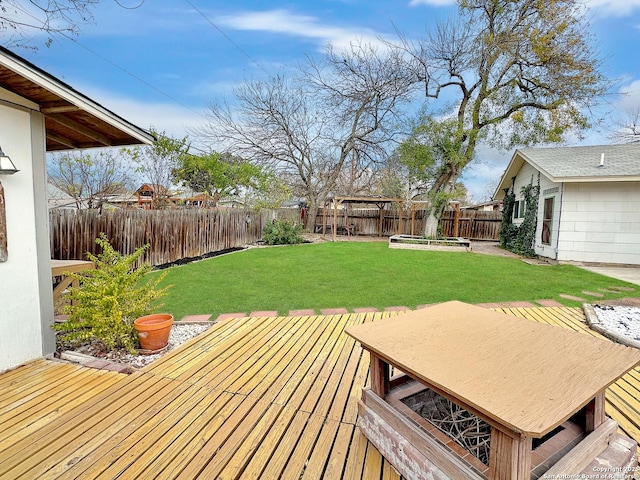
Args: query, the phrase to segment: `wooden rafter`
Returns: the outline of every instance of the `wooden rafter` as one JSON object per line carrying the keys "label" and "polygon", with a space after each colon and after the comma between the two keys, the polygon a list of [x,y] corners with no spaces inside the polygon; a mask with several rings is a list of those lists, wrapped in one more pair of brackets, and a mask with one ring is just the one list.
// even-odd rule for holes
{"label": "wooden rafter", "polygon": [[104,135],[98,133],[93,129],[91,129],[63,115],[57,113],[55,114],[49,114],[45,117],[59,124],[69,128],[99,142],[105,146],[114,146],[110,139]]}
{"label": "wooden rafter", "polygon": [[50,102],[43,102],[40,107],[40,111],[46,115],[58,113],[64,113],[75,112],[80,111],[80,108],[75,105],[69,103],[64,101],[52,101]]}
{"label": "wooden rafter", "polygon": [[72,148],[80,148],[78,144],[72,140],[57,134],[51,132],[47,132],[46,137],[51,140],[67,147]]}

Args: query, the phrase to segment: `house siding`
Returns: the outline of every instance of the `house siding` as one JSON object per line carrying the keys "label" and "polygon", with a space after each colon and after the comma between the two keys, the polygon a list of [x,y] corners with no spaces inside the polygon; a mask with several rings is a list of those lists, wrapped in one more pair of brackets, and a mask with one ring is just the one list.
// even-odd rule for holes
{"label": "house siding", "polygon": [[601,182],[588,183],[564,183],[564,197],[558,245],[558,260],[567,261],[630,264],[640,265],[640,182]]}
{"label": "house siding", "polygon": [[[2,306],[0,318],[0,372],[44,355],[43,337],[51,350],[51,332],[43,332],[43,317],[48,325],[53,321],[53,308],[51,294],[41,294],[41,289],[46,286],[45,292],[51,292],[51,282],[48,243],[48,226],[46,222],[46,204],[44,200],[44,179],[45,175],[43,121],[41,113],[29,109],[32,105],[24,104],[29,108],[11,107],[0,104],[0,146],[12,159],[20,171],[12,176],[0,176],[0,180],[4,186],[7,228],[8,260],[0,265],[0,302]],[[0,88],[0,99],[5,99],[15,103],[20,99]],[[43,272],[47,272],[48,285],[44,285]]]}

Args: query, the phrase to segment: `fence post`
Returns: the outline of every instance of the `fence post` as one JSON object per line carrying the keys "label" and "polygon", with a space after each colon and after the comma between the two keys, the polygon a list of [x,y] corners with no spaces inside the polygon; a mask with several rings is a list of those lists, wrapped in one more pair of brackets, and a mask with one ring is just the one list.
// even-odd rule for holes
{"label": "fence post", "polygon": [[452,205],[453,203],[454,208],[454,212],[453,233],[453,237],[458,237],[459,235],[459,226],[460,206],[460,202],[456,201],[451,202]]}

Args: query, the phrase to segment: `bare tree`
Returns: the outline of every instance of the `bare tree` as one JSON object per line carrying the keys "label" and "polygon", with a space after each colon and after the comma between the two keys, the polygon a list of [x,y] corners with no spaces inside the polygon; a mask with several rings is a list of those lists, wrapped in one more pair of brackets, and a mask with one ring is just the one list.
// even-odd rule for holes
{"label": "bare tree", "polygon": [[611,135],[611,139],[624,143],[636,143],[640,142],[640,105],[636,106],[636,107],[625,110],[623,117],[616,121],[616,130]]}
{"label": "bare tree", "polygon": [[265,81],[248,81],[236,89],[233,109],[229,103],[212,106],[208,122],[196,132],[210,140],[216,149],[227,149],[235,154],[269,166],[282,178],[297,179],[292,189],[305,195],[308,207],[307,221],[313,223],[318,208],[330,194],[335,193],[336,182],[344,168],[352,159],[357,159],[357,169],[367,168],[369,163],[385,157],[390,143],[397,134],[393,127],[402,104],[410,98],[411,82],[406,66],[398,52],[379,53],[371,45],[355,44],[347,51],[339,53],[329,47],[321,60],[317,62],[309,59],[296,78],[272,77]]}
{"label": "bare tree", "polygon": [[2,44],[7,47],[28,47],[36,35],[46,34],[48,38],[47,45],[51,43],[54,34],[71,35],[77,35],[81,24],[93,21],[92,7],[100,2],[100,0],[0,0],[0,30],[3,36]]}
{"label": "bare tree", "polygon": [[[36,48],[33,44],[37,37],[44,34],[47,38],[46,45],[50,45],[55,35],[70,36],[78,36],[82,25],[93,22],[93,7],[104,0],[0,0],[0,34],[3,38],[1,44],[9,48],[15,47]],[[125,9],[136,9],[143,5],[144,0],[140,0],[135,6],[124,6],[117,0],[112,1]]]}
{"label": "bare tree", "polygon": [[440,135],[431,152],[424,152],[425,170],[432,169],[434,176],[428,196],[433,202],[425,234],[434,235],[446,196],[451,194],[462,171],[473,159],[478,142],[486,141],[496,147],[508,149],[518,145],[559,142],[570,132],[579,132],[588,127],[588,109],[609,86],[599,71],[600,62],[595,54],[584,15],[584,4],[579,0],[459,0],[458,20],[441,24],[423,40],[415,43],[402,37],[397,48],[411,57],[415,78],[423,84],[429,105],[441,105],[444,100],[453,106],[445,116],[427,118]]}
{"label": "bare tree", "polygon": [[47,168],[49,182],[56,187],[74,199],[77,208],[101,209],[103,205],[111,196],[119,194],[133,186],[133,175],[120,153],[109,149],[89,153],[78,151],[54,154],[49,158]]}

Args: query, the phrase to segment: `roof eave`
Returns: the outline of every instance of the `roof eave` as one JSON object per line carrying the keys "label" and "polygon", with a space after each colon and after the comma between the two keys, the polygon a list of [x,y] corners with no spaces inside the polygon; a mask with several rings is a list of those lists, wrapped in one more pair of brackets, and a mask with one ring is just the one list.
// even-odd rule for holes
{"label": "roof eave", "polygon": [[17,56],[5,48],[0,47],[0,52],[7,53],[0,56],[0,63],[27,79],[44,88],[68,102],[127,134],[141,144],[151,144],[155,138],[148,132],[122,118],[48,73],[27,61]]}
{"label": "roof eave", "polygon": [[640,182],[640,175],[627,175],[625,176],[597,176],[565,177],[557,177],[551,178],[552,181],[558,183],[593,183],[616,182]]}

